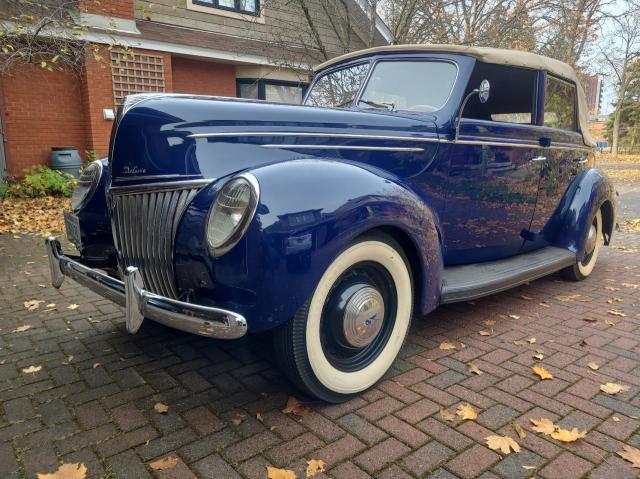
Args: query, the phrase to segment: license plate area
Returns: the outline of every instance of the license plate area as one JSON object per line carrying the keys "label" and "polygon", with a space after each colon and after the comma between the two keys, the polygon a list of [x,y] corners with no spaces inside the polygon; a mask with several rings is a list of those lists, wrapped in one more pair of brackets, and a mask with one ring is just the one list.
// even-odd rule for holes
{"label": "license plate area", "polygon": [[72,243],[79,249],[81,248],[81,240],[79,220],[77,216],[70,212],[65,211],[64,216],[67,238]]}

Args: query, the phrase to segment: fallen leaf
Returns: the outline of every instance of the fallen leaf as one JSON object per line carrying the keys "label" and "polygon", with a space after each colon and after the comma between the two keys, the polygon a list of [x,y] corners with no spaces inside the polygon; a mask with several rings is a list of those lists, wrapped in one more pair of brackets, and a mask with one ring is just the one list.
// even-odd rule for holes
{"label": "fallen leaf", "polygon": [[610,286],[606,286],[605,289],[605,290],[612,291],[618,291],[621,289],[619,288],[618,288]]}
{"label": "fallen leaf", "polygon": [[521,299],[529,301],[529,300],[533,300],[533,298],[529,296],[524,295],[520,295],[520,297]]}
{"label": "fallen leaf", "polygon": [[169,408],[168,406],[162,403],[158,402],[154,405],[154,410],[157,412],[161,414],[165,414],[168,412]]}
{"label": "fallen leaf", "polygon": [[86,479],[87,467],[82,463],[67,463],[60,465],[56,472],[52,473],[37,473],[37,479]]}
{"label": "fallen leaf", "polygon": [[79,305],[74,303],[72,304],[71,304],[66,308],[70,310],[75,310],[79,308]]}
{"label": "fallen leaf", "polygon": [[520,447],[517,442],[508,436],[489,436],[484,439],[486,439],[486,443],[489,448],[493,450],[500,450],[504,454],[509,454],[512,450],[517,453],[520,452]]}
{"label": "fallen leaf", "polygon": [[150,463],[149,464],[150,467],[155,470],[164,470],[172,468],[178,464],[178,458],[174,456],[169,456],[164,458],[163,458]]}
{"label": "fallen leaf", "polygon": [[582,296],[579,294],[575,294],[573,295],[561,295],[555,296],[555,300],[556,299],[563,302],[567,302],[572,301]]}
{"label": "fallen leaf", "polygon": [[628,316],[622,311],[620,310],[609,310],[608,313],[609,314],[613,316],[620,317],[624,317]]}
{"label": "fallen leaf", "polygon": [[525,345],[528,343],[524,340],[517,340],[513,341],[515,345]]}
{"label": "fallen leaf", "polygon": [[509,314],[508,316],[513,319],[517,320],[521,318],[519,317],[521,316],[513,314]]}
{"label": "fallen leaf", "polygon": [[439,349],[442,350],[449,350],[456,349],[456,346],[452,343],[447,341],[443,341],[439,346]]}
{"label": "fallen leaf", "polygon": [[464,420],[475,420],[477,417],[477,413],[473,407],[467,403],[466,404],[462,404],[457,407],[456,414]]}
{"label": "fallen leaf", "polygon": [[629,385],[622,385],[615,383],[611,383],[610,382],[599,386],[600,390],[608,394],[613,395],[626,391],[629,389]]}
{"label": "fallen leaf", "polygon": [[246,418],[247,417],[243,414],[237,413],[235,417],[231,422],[236,426],[238,426],[244,422]]}
{"label": "fallen leaf", "polygon": [[27,373],[34,373],[40,371],[42,368],[41,364],[37,366],[33,365],[26,368],[22,369],[22,372]]}
{"label": "fallen leaf", "polygon": [[310,412],[310,408],[301,404],[297,398],[290,396],[288,399],[286,407],[281,411],[286,414],[291,413],[297,416],[302,417],[306,416]]}
{"label": "fallen leaf", "polygon": [[490,332],[485,330],[481,330],[480,332],[479,330],[479,335],[484,336],[491,336],[492,332]]}
{"label": "fallen leaf", "polygon": [[74,356],[73,355],[69,355],[67,359],[67,361],[63,361],[61,364],[65,365],[69,365],[74,358]]}
{"label": "fallen leaf", "polygon": [[538,468],[537,466],[529,465],[523,465],[522,468],[526,470],[534,470]]}
{"label": "fallen leaf", "polygon": [[612,418],[613,422],[619,422],[620,420],[621,419],[616,416],[613,416]]}
{"label": "fallen leaf", "polygon": [[56,307],[56,303],[50,303],[45,306],[47,308],[54,308]]}
{"label": "fallen leaf", "polygon": [[530,420],[533,425],[532,430],[546,435],[550,435],[554,432],[556,427],[554,423],[550,420],[546,418],[542,418],[538,420],[530,419]]}
{"label": "fallen leaf", "polygon": [[266,466],[267,474],[267,479],[296,479],[296,475],[294,471],[290,470],[281,469],[270,466]]}
{"label": "fallen leaf", "polygon": [[592,318],[582,318],[584,322],[585,321],[593,324],[597,323],[597,320]]}
{"label": "fallen leaf", "polygon": [[496,321],[494,320],[485,320],[483,323],[487,326],[492,326],[496,324]]}
{"label": "fallen leaf", "polygon": [[35,300],[30,300],[23,303],[25,308],[29,311],[33,311],[39,308],[39,305],[45,301],[41,300],[37,300],[33,299]]}
{"label": "fallen leaf", "polygon": [[606,325],[611,326],[615,326],[613,325],[617,324],[612,321],[608,319],[604,321]]}
{"label": "fallen leaf", "polygon": [[326,464],[323,460],[312,459],[308,461],[307,460],[306,478],[312,477],[319,472],[324,472]]}
{"label": "fallen leaf", "polygon": [[467,366],[469,372],[479,375],[483,374],[483,373],[475,363],[468,363]]}
{"label": "fallen leaf", "polygon": [[640,289],[640,284],[622,283],[620,284],[623,286],[629,288],[636,289]]}
{"label": "fallen leaf", "polygon": [[553,379],[553,375],[544,368],[545,367],[539,366],[535,366],[531,368],[533,372],[534,373],[539,376],[541,380],[552,379]]}
{"label": "fallen leaf", "polygon": [[29,325],[22,325],[24,326],[20,326],[14,329],[12,332],[16,333],[17,332],[23,332],[28,330],[33,326]]}
{"label": "fallen leaf", "polygon": [[97,362],[93,364],[92,367],[94,369],[95,369],[101,366],[101,363]]}
{"label": "fallen leaf", "polygon": [[440,412],[441,417],[446,421],[453,422],[455,419],[455,415],[452,413],[447,409],[441,409]]}
{"label": "fallen leaf", "polygon": [[640,468],[640,449],[638,449],[628,445],[623,445],[623,451],[618,451],[617,454],[621,457],[627,461],[631,463],[633,468]]}
{"label": "fallen leaf", "polygon": [[598,370],[600,366],[597,363],[593,362],[589,362],[591,363],[588,363],[588,367],[593,370]]}
{"label": "fallen leaf", "polygon": [[526,433],[524,429],[516,422],[513,422],[513,426],[520,439],[524,439],[526,437]]}
{"label": "fallen leaf", "polygon": [[542,302],[540,303],[539,304],[539,305],[544,307],[549,308],[552,306],[546,302]]}
{"label": "fallen leaf", "polygon": [[530,344],[535,344],[537,341],[538,340],[534,337],[531,338],[526,341]]}
{"label": "fallen leaf", "polygon": [[569,430],[563,429],[556,426],[556,429],[551,433],[551,437],[562,442],[573,442],[579,439],[586,437],[587,431],[580,431],[576,428]]}
{"label": "fallen leaf", "polygon": [[256,415],[256,419],[261,422],[264,422],[264,419],[260,412],[259,411]]}
{"label": "fallen leaf", "polygon": [[538,353],[533,356],[533,358],[538,360],[542,360],[544,359],[544,355],[542,353]]}

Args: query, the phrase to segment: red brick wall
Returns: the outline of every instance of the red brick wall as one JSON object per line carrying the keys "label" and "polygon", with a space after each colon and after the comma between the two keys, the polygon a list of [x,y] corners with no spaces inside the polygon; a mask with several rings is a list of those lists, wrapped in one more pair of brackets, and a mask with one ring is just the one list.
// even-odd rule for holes
{"label": "red brick wall", "polygon": [[174,56],[171,61],[173,73],[173,91],[179,93],[189,93],[209,95],[228,96],[236,97],[236,77],[235,66],[231,64],[219,63],[206,61],[196,60]]}
{"label": "red brick wall", "polygon": [[79,0],[79,8],[81,12],[86,13],[110,16],[128,19],[134,19],[134,11],[133,0]]}
{"label": "red brick wall", "polygon": [[82,104],[80,79],[72,74],[56,71],[52,72],[44,71],[39,66],[23,65],[12,70],[11,74],[0,77],[0,86],[3,91],[3,103],[2,120],[4,128],[6,161],[9,174],[18,175],[31,166],[36,164],[48,162],[51,146],[75,146],[83,156],[86,148],[85,138],[86,132]]}

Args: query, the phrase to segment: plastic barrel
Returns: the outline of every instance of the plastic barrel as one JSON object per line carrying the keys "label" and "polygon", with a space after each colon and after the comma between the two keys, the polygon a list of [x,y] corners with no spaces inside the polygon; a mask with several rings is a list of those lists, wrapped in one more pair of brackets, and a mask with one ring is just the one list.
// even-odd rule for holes
{"label": "plastic barrel", "polygon": [[49,163],[50,168],[56,170],[73,175],[77,180],[80,174],[79,171],[82,165],[82,161],[76,148],[70,147],[52,147]]}

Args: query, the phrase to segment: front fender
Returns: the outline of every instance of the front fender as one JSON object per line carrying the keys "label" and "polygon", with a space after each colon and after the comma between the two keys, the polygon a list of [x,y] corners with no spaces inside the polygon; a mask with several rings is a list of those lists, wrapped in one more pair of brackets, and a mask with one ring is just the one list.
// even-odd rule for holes
{"label": "front fender", "polygon": [[605,237],[605,244],[609,244],[616,220],[616,211],[615,190],[613,184],[605,174],[599,170],[592,168],[582,172],[575,178],[560,204],[555,216],[558,229],[554,245],[565,248],[575,253],[578,260],[584,258],[588,228],[597,210],[605,205],[606,211],[603,211],[603,233]]}
{"label": "front fender", "polygon": [[[442,267],[442,259],[438,231],[438,220],[430,208],[405,184],[387,174],[350,163],[311,159],[303,159],[263,166],[252,170],[260,185],[261,196],[256,216],[243,239],[227,255],[213,259],[208,253],[203,235],[208,207],[215,196],[216,186],[207,194],[199,195],[189,209],[178,232],[176,244],[176,269],[179,288],[193,291],[195,301],[213,301],[222,307],[234,308],[247,318],[250,331],[256,332],[274,327],[291,318],[295,312],[312,294],[320,278],[333,259],[358,236],[369,230],[382,227],[391,228],[408,238],[416,253],[418,277],[414,279],[418,287],[421,313],[426,313],[437,305]],[[198,242],[193,239],[197,234],[203,239]]]}

